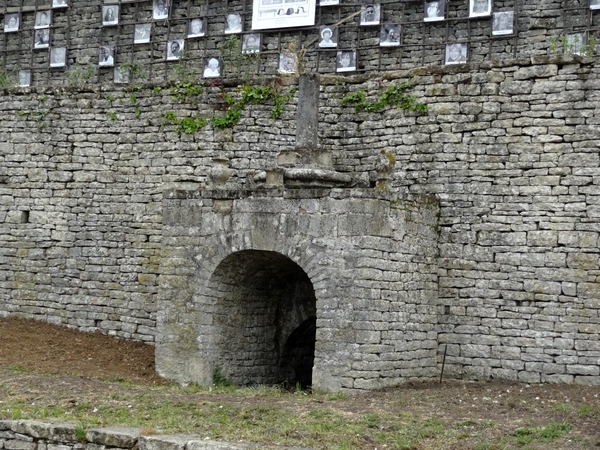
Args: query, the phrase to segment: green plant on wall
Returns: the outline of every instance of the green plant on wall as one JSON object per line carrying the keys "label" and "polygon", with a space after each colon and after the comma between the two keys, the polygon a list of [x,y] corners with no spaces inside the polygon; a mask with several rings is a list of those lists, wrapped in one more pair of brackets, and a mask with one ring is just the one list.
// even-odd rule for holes
{"label": "green plant on wall", "polygon": [[80,88],[86,84],[95,76],[96,72],[96,67],[92,65],[83,66],[77,64],[68,68],[65,72],[66,85],[76,88]]}
{"label": "green plant on wall", "polygon": [[16,74],[18,71],[18,69],[12,70],[10,71],[5,68],[0,68],[0,88],[4,88],[3,89],[15,86],[17,83],[17,78]]}
{"label": "green plant on wall", "polygon": [[276,84],[265,86],[258,86],[244,85],[240,87],[241,96],[240,100],[236,101],[229,94],[225,96],[225,100],[228,105],[225,115],[214,115],[211,119],[211,124],[216,128],[220,129],[232,127],[238,123],[241,117],[241,113],[247,104],[263,104],[270,101],[274,104],[271,110],[271,118],[275,120],[279,118],[284,111],[286,102],[292,99],[296,88],[292,88],[286,95],[281,95],[278,91]]}
{"label": "green plant on wall", "polygon": [[364,111],[367,112],[375,112],[389,106],[410,111],[415,111],[419,113],[427,113],[428,110],[427,105],[417,102],[416,97],[412,96],[406,95],[406,91],[414,87],[414,84],[410,81],[397,85],[390,85],[382,94],[378,94],[378,100],[374,102],[368,101],[365,90],[358,90],[350,93],[342,98],[342,105],[353,105],[356,112]]}
{"label": "green plant on wall", "polygon": [[591,57],[595,55],[595,38],[593,34],[590,33],[586,43],[583,42],[583,37],[579,34],[575,34],[570,37],[566,35],[561,35],[560,37],[550,36],[550,43],[549,47],[550,53],[573,53],[588,57]]}

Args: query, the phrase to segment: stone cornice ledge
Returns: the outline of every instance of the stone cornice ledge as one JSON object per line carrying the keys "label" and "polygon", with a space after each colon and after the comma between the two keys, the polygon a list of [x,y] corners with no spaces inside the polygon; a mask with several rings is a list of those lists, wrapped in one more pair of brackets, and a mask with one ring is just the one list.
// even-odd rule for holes
{"label": "stone cornice ledge", "polygon": [[[256,444],[221,442],[213,441],[198,435],[141,435],[141,428],[129,427],[116,427],[94,428],[87,429],[85,443],[77,438],[76,425],[68,422],[44,422],[33,420],[0,420],[0,441],[18,441],[29,444],[31,450],[41,450],[47,448],[36,444],[41,441],[47,441],[48,443],[65,445],[75,449],[85,448],[89,443],[94,450],[103,450],[107,447],[134,450],[255,450],[259,449],[270,450],[311,450],[307,448],[275,446]],[[9,445],[4,448],[14,448]]]}

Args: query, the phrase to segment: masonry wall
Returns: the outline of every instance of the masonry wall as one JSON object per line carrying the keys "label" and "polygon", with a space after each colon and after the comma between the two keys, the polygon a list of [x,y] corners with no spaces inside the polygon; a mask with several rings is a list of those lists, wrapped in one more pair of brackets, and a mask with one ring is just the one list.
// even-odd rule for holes
{"label": "masonry wall", "polygon": [[[597,61],[565,55],[446,67],[430,67],[369,77],[322,77],[319,118],[321,145],[333,152],[335,169],[352,175],[357,186],[369,187],[375,182],[375,161],[381,150],[393,151],[397,160],[392,185],[400,192],[434,195],[440,200],[438,341],[440,353],[448,346],[445,376],[528,381],[598,383],[600,379],[599,256],[600,178],[598,96],[600,84]],[[194,135],[176,134],[174,124],[163,124],[164,111],[173,110],[181,117],[194,111],[209,116],[227,91],[239,96],[235,88],[226,86],[205,89],[198,106],[176,103],[168,89],[136,91],[133,103],[130,91],[95,87],[80,91],[39,88],[4,91],[1,102],[0,143],[0,307],[3,314],[17,314],[152,342],[155,335],[156,302],[162,242],[162,192],[168,188],[196,189],[202,186],[213,155],[227,156],[234,171],[230,186],[249,187],[256,172],[276,164],[276,156],[282,149],[293,149],[296,96],[288,102],[282,119],[271,120],[271,104],[248,107],[231,133],[214,131],[209,125]],[[347,93],[362,89],[373,100],[390,85],[408,80],[415,75],[413,94],[430,108],[428,115],[388,108],[378,113],[358,113],[341,101]]]}

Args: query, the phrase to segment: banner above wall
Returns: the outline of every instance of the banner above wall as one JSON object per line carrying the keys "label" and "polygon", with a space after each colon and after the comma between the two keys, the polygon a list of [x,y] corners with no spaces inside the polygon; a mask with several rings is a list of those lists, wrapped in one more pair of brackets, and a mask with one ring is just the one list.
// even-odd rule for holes
{"label": "banner above wall", "polygon": [[255,30],[296,27],[305,26],[311,26],[315,24],[315,16],[316,0],[253,0],[253,6],[252,29]]}

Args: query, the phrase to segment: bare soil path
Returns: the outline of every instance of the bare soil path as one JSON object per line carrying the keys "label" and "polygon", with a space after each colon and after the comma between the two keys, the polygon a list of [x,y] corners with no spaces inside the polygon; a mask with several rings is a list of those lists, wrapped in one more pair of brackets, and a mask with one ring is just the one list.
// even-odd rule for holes
{"label": "bare soil path", "polygon": [[[186,389],[169,384],[154,372],[154,347],[145,344],[117,339],[99,334],[83,333],[41,322],[12,318],[0,318],[0,419],[31,418],[53,419],[53,414],[63,419],[71,414],[74,419],[109,425],[124,424],[153,427],[159,432],[181,431],[203,433],[212,438],[230,439],[234,436],[249,440],[310,446],[314,448],[409,449],[566,449],[571,450],[600,448],[600,386],[533,385],[490,382],[476,383],[457,381],[410,383],[400,387],[350,396],[336,396],[284,393],[274,396],[228,390]],[[249,431],[268,413],[272,415],[273,424],[257,429],[258,437]],[[182,407],[190,417],[173,419],[173,423],[156,416],[173,414]],[[357,425],[339,432],[356,436],[330,435],[335,425],[343,422]],[[332,426],[316,430],[319,420]],[[142,411],[139,416],[125,413],[135,409]],[[219,415],[211,423],[214,409]],[[165,405],[173,405],[171,410],[161,409]],[[277,422],[285,418],[287,425]]]}

